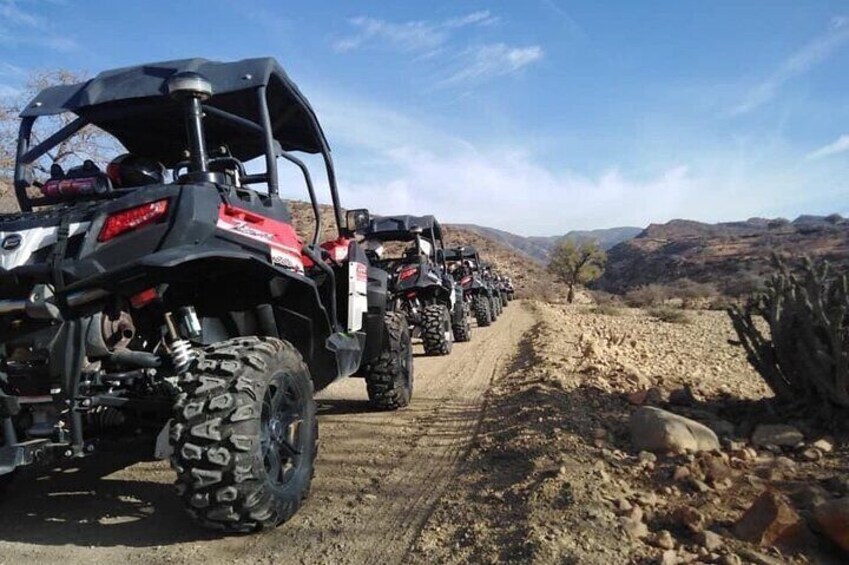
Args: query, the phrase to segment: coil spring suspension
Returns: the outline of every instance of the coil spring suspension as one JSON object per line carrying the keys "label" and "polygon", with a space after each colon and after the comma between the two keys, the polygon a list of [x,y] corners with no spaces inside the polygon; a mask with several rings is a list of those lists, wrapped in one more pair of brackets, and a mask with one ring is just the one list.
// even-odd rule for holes
{"label": "coil spring suspension", "polygon": [[165,313],[165,319],[169,337],[169,342],[168,347],[173,365],[175,370],[178,374],[184,373],[189,367],[196,357],[196,353],[192,348],[191,342],[181,338],[178,332],[171,313]]}

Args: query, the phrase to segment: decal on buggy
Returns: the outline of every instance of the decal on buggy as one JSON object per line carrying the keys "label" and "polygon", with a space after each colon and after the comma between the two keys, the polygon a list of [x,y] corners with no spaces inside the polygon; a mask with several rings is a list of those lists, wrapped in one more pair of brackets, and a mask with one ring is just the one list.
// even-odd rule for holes
{"label": "decal on buggy", "polygon": [[264,243],[269,246],[271,262],[276,265],[302,273],[304,272],[304,262],[301,254],[302,242],[291,225],[242,209],[228,205],[221,205],[219,209],[217,228],[233,233]]}

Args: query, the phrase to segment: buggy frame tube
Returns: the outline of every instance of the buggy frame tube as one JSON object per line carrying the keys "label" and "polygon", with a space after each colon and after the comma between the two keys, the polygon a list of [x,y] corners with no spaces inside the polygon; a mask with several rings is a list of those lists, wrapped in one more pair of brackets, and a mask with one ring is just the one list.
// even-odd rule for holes
{"label": "buggy frame tube", "polygon": [[83,117],[79,117],[67,124],[34,147],[30,147],[32,130],[36,117],[27,117],[22,120],[19,130],[14,178],[15,193],[22,211],[32,211],[32,206],[30,200],[26,193],[29,183],[26,179],[25,169],[37,159],[48,153],[51,149],[64,141],[88,125],[89,121]]}
{"label": "buggy frame tube", "polygon": [[276,153],[274,143],[273,133],[267,101],[267,87],[264,85],[257,88],[257,92],[260,122],[263,130],[263,135],[265,143],[265,156],[267,171],[267,182],[269,194],[277,196],[279,189],[278,173],[276,163]]}
{"label": "buggy frame tube", "polygon": [[309,170],[303,161],[286,151],[280,150],[281,157],[294,164],[300,169],[304,177],[305,182],[310,198],[314,214],[316,218],[312,242],[313,246],[318,244],[321,231],[321,217],[320,210]]}

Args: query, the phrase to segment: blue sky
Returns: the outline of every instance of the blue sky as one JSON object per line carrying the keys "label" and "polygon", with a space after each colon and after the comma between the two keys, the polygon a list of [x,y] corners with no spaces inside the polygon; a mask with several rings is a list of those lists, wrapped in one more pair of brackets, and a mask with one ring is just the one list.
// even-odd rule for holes
{"label": "blue sky", "polygon": [[[313,102],[333,148],[339,174],[343,204],[384,213],[434,213],[444,221],[479,223],[528,235],[552,235],[573,229],[646,224],[681,217],[709,221],[849,211],[849,3],[810,0],[607,2],[567,0],[388,2],[238,0],[116,2],[112,1],[0,0],[0,93],[14,93],[30,70],[63,67],[93,73],[116,66],[194,56],[227,60],[266,55],[275,56]],[[287,195],[304,197],[294,175],[285,174]]]}

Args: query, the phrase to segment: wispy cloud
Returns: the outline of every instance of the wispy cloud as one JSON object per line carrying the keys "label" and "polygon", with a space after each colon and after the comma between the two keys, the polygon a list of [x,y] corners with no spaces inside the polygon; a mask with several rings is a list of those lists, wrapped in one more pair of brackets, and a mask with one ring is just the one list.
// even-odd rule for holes
{"label": "wispy cloud", "polygon": [[343,52],[358,49],[367,45],[381,42],[403,51],[428,52],[439,48],[447,42],[454,31],[471,26],[489,26],[499,21],[487,11],[477,11],[468,14],[440,21],[419,20],[403,22],[393,22],[382,19],[363,16],[351,19],[349,23],[357,29],[357,33],[334,42],[334,48],[338,51]]}
{"label": "wispy cloud", "polygon": [[740,115],[748,113],[762,106],[772,100],[787,82],[806,73],[818,64],[823,62],[836,51],[849,41],[849,17],[833,17],[828,28],[825,32],[808,43],[785,59],[772,74],[752,89],[748,93],[740,103],[731,110],[730,115]]}
{"label": "wispy cloud", "polygon": [[807,154],[805,158],[807,161],[816,160],[832,156],[849,151],[849,135],[841,135],[838,139],[831,143],[817,149]]}
{"label": "wispy cloud", "polygon": [[[38,14],[36,7],[43,2],[22,2],[18,0],[0,0],[0,44],[15,45],[19,44],[36,45],[55,51],[65,52],[72,51],[78,48],[77,42],[67,31],[59,32],[50,20]],[[54,2],[44,2],[48,4],[54,4]]]}
{"label": "wispy cloud", "polygon": [[460,68],[440,83],[445,86],[474,83],[501,76],[511,74],[542,59],[544,55],[543,49],[537,45],[522,47],[514,47],[501,43],[471,48],[463,52],[460,57]]}

